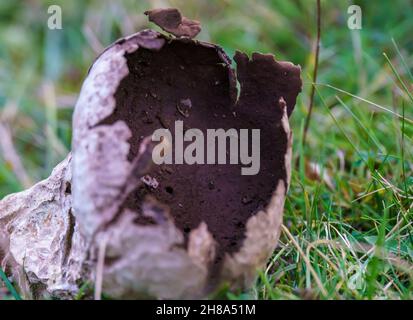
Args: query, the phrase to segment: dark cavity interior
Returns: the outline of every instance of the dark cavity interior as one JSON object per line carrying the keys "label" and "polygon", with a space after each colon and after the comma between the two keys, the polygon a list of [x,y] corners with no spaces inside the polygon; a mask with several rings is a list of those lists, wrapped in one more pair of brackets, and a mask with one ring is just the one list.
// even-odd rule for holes
{"label": "dark cavity interior", "polygon": [[[287,76],[274,67],[274,60],[267,59],[254,63],[240,56],[238,72],[242,90],[237,104],[234,100],[235,83],[233,71],[220,57],[216,47],[202,45],[192,41],[171,40],[158,52],[140,48],[133,53],[126,55],[130,73],[122,81],[116,93],[116,108],[113,114],[101,123],[110,124],[121,119],[126,122],[133,134],[129,156],[131,160],[136,156],[140,143],[144,137],[149,136],[158,128],[169,128],[174,136],[174,124],[176,120],[184,120],[184,129],[193,128],[201,129],[206,137],[206,129],[261,129],[261,160],[259,173],[254,176],[241,176],[241,165],[154,165],[149,175],[160,183],[156,189],[143,185],[136,189],[129,197],[124,206],[137,212],[137,223],[157,223],[139,218],[142,203],[147,195],[151,195],[169,208],[176,225],[181,229],[187,240],[190,231],[198,227],[204,220],[219,246],[217,260],[221,259],[224,252],[233,253],[238,251],[244,240],[247,220],[259,210],[266,206],[280,179],[285,180],[284,158],[287,141],[285,133],[280,124],[281,111],[278,105],[281,87],[288,91],[283,78]],[[180,112],[178,107],[183,99],[189,99],[192,106],[188,112]],[[286,102],[295,104],[295,95],[292,101],[289,97]]]}

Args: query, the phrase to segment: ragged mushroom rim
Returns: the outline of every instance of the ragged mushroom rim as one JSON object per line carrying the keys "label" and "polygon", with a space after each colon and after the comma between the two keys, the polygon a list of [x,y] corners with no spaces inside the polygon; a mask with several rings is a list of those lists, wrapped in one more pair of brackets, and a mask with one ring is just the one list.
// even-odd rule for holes
{"label": "ragged mushroom rim", "polygon": [[[145,49],[145,44],[139,43],[144,37],[149,36],[148,41],[152,41],[155,39],[163,39],[165,42],[161,44],[156,48],[151,47],[150,50],[155,52],[161,50],[166,45],[174,42],[187,43],[203,46],[206,48],[214,49],[223,63],[226,67],[228,71],[229,85],[231,99],[236,105],[237,99],[237,89],[235,84],[236,80],[235,71],[231,67],[231,60],[223,50],[223,49],[218,46],[206,42],[187,39],[173,39],[154,31],[148,29],[119,40],[104,50],[102,54],[97,59],[110,49],[118,45],[122,46],[126,43],[129,44],[135,42],[136,46],[130,46],[130,50],[127,48],[123,48],[124,56],[127,54],[131,54],[137,51],[141,47]],[[276,190],[279,186],[275,185],[273,189],[273,193],[265,205],[264,211],[272,210],[274,205],[272,205]],[[284,191],[284,196],[288,187],[289,177],[289,172],[287,172],[288,161],[285,161],[285,180],[283,177]],[[282,64],[287,64],[284,62],[276,62],[272,55],[261,55],[256,53],[247,61],[251,61],[258,57],[263,57],[263,59],[272,59],[275,63]],[[283,118],[287,117],[286,121],[288,125],[287,109],[291,114],[292,107],[288,110],[284,103]],[[287,144],[289,140],[289,126],[285,131]],[[247,222],[254,214],[258,212],[257,210],[252,210],[248,217]],[[125,79],[131,72],[128,68],[128,73],[120,78]],[[117,92],[121,86],[120,82],[116,87],[115,93]],[[241,56],[245,54],[237,52],[236,56]],[[115,104],[114,109],[111,114],[113,114],[117,104]],[[95,126],[98,126],[102,123],[100,122]],[[292,66],[294,64],[287,63]],[[94,64],[90,67],[93,68]],[[281,107],[281,102],[279,102],[279,103]]]}

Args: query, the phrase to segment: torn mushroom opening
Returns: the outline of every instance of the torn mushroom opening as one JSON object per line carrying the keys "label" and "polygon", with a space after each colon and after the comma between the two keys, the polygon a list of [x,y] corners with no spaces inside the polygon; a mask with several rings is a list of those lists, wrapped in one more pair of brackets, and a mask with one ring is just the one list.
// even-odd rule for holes
{"label": "torn mushroom opening", "polygon": [[151,50],[140,47],[134,52],[125,54],[129,73],[120,83],[115,93],[116,107],[112,114],[103,120],[99,125],[109,125],[121,120],[125,122],[131,131],[129,161],[136,157],[143,138],[151,135],[159,128],[169,129],[175,135],[175,121],[183,121],[184,131],[194,128],[199,129],[206,135],[207,129],[250,129],[260,129],[260,169],[257,175],[241,175],[242,164],[206,164],[202,165],[174,164],[153,165],[144,178],[145,183],[141,184],[130,193],[122,206],[136,212],[136,224],[161,223],[162,218],[143,218],[142,213],[148,201],[155,199],[161,204],[167,206],[176,226],[183,232],[187,244],[190,232],[204,222],[216,241],[218,254],[215,261],[218,265],[226,253],[231,254],[239,251],[246,233],[246,224],[250,217],[267,206],[280,179],[288,187],[285,164],[285,154],[287,150],[288,138],[281,124],[282,112],[279,101],[286,101],[289,115],[295,104],[295,99],[301,87],[300,69],[292,64],[275,62],[273,55],[253,54],[251,60],[244,54],[238,52],[235,57],[237,64],[237,76],[242,86],[238,101],[235,80],[236,76],[230,61],[221,48],[211,44],[185,39],[168,40],[159,50]]}
{"label": "torn mushroom opening", "polygon": [[[78,284],[101,278],[104,292],[116,298],[156,297],[165,299],[203,297],[220,283],[227,280],[234,288],[244,288],[252,283],[256,268],[264,265],[275,246],[280,232],[285,194],[290,179],[291,137],[288,121],[301,88],[300,68],[288,62],[276,62],[273,56],[255,53],[250,57],[238,51],[235,56],[236,71],[231,68],[232,61],[221,48],[213,44],[190,40],[200,30],[198,23],[181,16],[176,9],[154,11],[147,14],[165,30],[169,29],[177,38],[171,38],[151,30],[145,30],[115,42],[97,58],[84,82],[74,113],[72,152],[52,173],[50,177],[27,190],[0,200],[0,241],[2,265],[7,266],[19,281],[18,286],[26,297],[73,296],[79,289]],[[175,161],[168,164],[157,164],[151,153],[156,147],[150,137],[157,129],[168,129],[174,138],[165,141],[174,159],[179,158],[174,139],[180,128],[186,132],[196,128],[204,138],[210,130],[234,131],[240,144],[247,141],[247,157],[259,143],[259,166],[254,174],[242,175],[243,170],[253,168],[253,162],[231,162],[231,156],[224,151],[224,163],[197,164]],[[259,130],[259,141],[252,142],[253,136],[241,137],[241,130]],[[227,149],[231,150],[231,141],[223,139]],[[241,88],[237,93],[237,78]],[[186,140],[182,147],[192,143]]]}

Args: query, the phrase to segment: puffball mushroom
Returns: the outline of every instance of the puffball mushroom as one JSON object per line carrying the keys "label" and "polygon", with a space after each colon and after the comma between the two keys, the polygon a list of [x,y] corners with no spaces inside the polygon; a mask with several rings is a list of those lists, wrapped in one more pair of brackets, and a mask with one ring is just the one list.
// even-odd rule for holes
{"label": "puffball mushroom", "polygon": [[[231,67],[231,60],[218,45],[190,39],[199,32],[199,24],[181,16],[174,8],[172,19],[161,10],[154,12],[163,19],[151,18],[164,29],[173,33],[176,38],[150,30],[145,30],[117,41],[103,52],[92,65],[82,87],[74,112],[72,151],[64,161],[55,168],[50,177],[27,190],[4,198],[0,203],[0,238],[3,249],[3,266],[13,277],[26,297],[43,298],[48,296],[73,297],[85,281],[97,282],[103,292],[114,298],[141,298],[148,297],[166,299],[203,298],[226,282],[233,288],[248,288],[255,278],[256,270],[264,265],[276,246],[280,231],[284,202],[290,179],[291,149],[292,135],[288,121],[301,88],[300,68],[288,62],[277,62],[272,55],[255,53],[250,58],[242,52],[235,53],[236,71]],[[255,175],[241,175],[242,164],[154,164],[151,157],[154,146],[151,136],[156,129],[165,128],[174,133],[175,121],[183,121],[184,130],[197,127],[202,133],[209,129],[260,129],[260,171]],[[238,80],[241,93],[236,92]],[[170,25],[162,25],[166,19]]]}

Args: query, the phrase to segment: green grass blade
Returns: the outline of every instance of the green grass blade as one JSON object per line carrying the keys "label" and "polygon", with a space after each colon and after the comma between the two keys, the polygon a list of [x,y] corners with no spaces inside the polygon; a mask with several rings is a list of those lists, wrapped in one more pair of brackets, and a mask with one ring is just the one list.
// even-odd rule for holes
{"label": "green grass blade", "polygon": [[14,298],[16,300],[22,300],[21,296],[18,293],[12,284],[9,280],[1,267],[0,268],[0,278],[2,279],[10,293]]}

